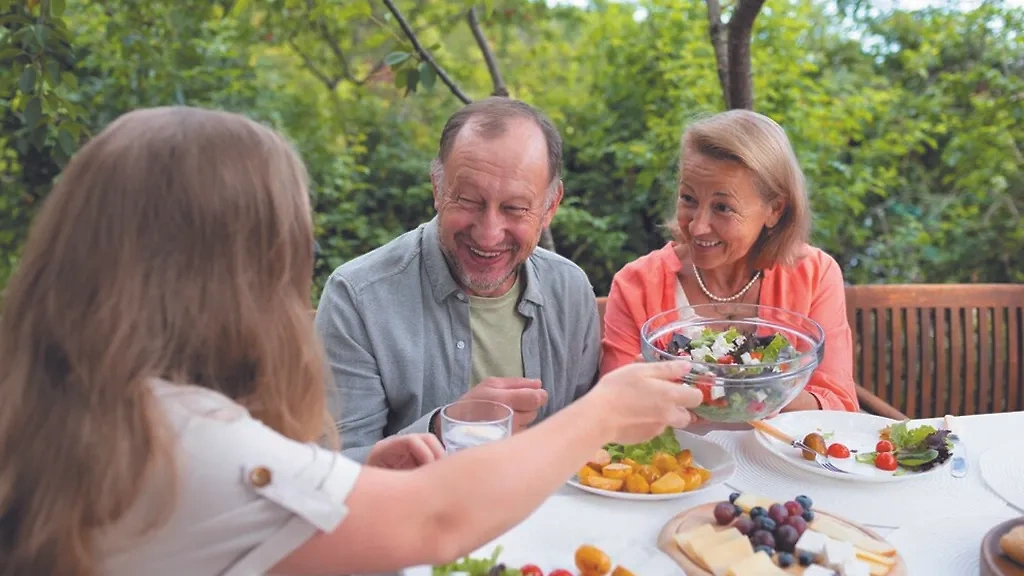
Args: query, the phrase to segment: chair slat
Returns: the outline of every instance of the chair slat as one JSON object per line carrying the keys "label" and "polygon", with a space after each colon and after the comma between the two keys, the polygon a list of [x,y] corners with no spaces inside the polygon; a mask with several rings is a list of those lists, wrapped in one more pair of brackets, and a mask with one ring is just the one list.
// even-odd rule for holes
{"label": "chair slat", "polygon": [[919,367],[921,360],[919,353],[918,328],[921,314],[919,308],[907,308],[906,313],[906,343],[907,347],[906,358],[906,382],[904,387],[906,398],[906,402],[904,410],[907,414],[916,414],[918,409],[918,399],[921,394],[920,386],[916,385],[919,381]]}
{"label": "chair slat", "polygon": [[1007,345],[1006,341],[1007,335],[1006,326],[1008,310],[997,308],[993,312],[993,327],[994,347],[993,354],[994,358],[993,369],[993,411],[1005,411],[1010,408],[1007,404],[1008,386],[1005,379],[1007,372]]}
{"label": "chair slat", "polygon": [[977,399],[977,405],[974,411],[969,409],[968,413],[984,413],[997,411],[993,408],[994,392],[994,383],[991,374],[994,363],[991,327],[991,319],[992,309],[986,307],[978,309],[978,324],[977,359],[978,369],[977,392],[970,397]]}
{"label": "chair slat", "polygon": [[935,325],[936,364],[935,385],[935,405],[933,415],[948,413],[949,407],[948,401],[949,397],[949,388],[951,381],[948,370],[948,360],[949,348],[946,317],[947,309],[940,308],[936,310]]}
{"label": "chair slat", "polygon": [[893,398],[890,403],[903,411],[907,411],[907,394],[905,384],[906,380],[903,376],[903,357],[905,348],[902,316],[905,310],[901,308],[894,308],[891,312],[891,361],[890,384]]}
{"label": "chair slat", "polygon": [[1022,388],[1021,373],[1021,360],[1022,356],[1021,343],[1021,317],[1022,311],[1019,307],[1015,309],[1011,308],[1008,312],[1008,327],[1009,341],[1008,352],[1009,356],[1008,363],[1009,380],[1008,385],[1008,393],[1009,411],[1021,409]]}
{"label": "chair slat", "polygon": [[937,390],[936,377],[937,365],[936,361],[938,356],[937,349],[937,339],[934,327],[935,310],[923,308],[920,312],[921,318],[921,328],[920,332],[921,344],[921,368],[922,375],[920,388],[922,396],[921,405],[921,413],[932,415],[936,412],[936,400]]}

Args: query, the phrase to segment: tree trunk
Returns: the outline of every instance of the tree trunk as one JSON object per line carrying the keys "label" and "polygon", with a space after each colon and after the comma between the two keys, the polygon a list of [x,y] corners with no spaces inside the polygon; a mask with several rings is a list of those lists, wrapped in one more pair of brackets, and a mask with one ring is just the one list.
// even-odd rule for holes
{"label": "tree trunk", "polygon": [[719,79],[727,109],[753,109],[753,97],[751,59],[751,43],[753,24],[766,0],[739,0],[727,24],[722,24],[720,0],[706,0],[709,24],[709,35],[715,54]]}
{"label": "tree trunk", "polygon": [[729,92],[729,105],[731,109],[753,109],[753,98],[751,60],[751,40],[753,24],[765,0],[740,0],[728,24],[729,54],[728,62],[729,72],[728,88]]}

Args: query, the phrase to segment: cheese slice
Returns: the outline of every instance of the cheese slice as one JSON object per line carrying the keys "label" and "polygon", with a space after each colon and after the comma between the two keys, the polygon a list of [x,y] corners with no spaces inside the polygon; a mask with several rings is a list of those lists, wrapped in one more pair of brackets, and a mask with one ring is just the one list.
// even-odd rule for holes
{"label": "cheese slice", "polygon": [[887,576],[892,569],[893,565],[889,564],[885,564],[862,558],[859,558],[861,562],[867,565],[871,576]]}
{"label": "cheese slice", "polygon": [[732,527],[728,529],[703,536],[699,536],[686,541],[682,547],[683,551],[692,558],[696,558],[702,561],[704,553],[721,544],[731,540],[741,538],[747,540],[737,529]]}
{"label": "cheese slice", "polygon": [[895,558],[887,556],[880,555],[855,547],[857,558],[865,562],[881,564],[887,566],[893,566],[896,562]]}
{"label": "cheese slice", "polygon": [[896,551],[892,546],[882,541],[877,540],[854,528],[827,517],[818,515],[810,527],[814,530],[837,540],[848,542],[858,548],[876,554],[884,556],[894,556]]}
{"label": "cheese slice", "polygon": [[732,538],[716,545],[702,553],[701,559],[710,572],[716,576],[726,576],[730,566],[755,554],[749,539],[741,535],[737,538]]}
{"label": "cheese slice", "polygon": [[759,505],[767,511],[775,501],[755,494],[743,493],[734,503],[735,505],[740,507],[744,512],[749,514],[750,510]]}
{"label": "cheese slice", "polygon": [[730,566],[725,576],[779,576],[785,574],[782,570],[778,568],[767,554],[762,551],[754,554]]}
{"label": "cheese slice", "polygon": [[684,545],[691,540],[695,539],[715,533],[714,527],[710,524],[703,524],[684,533],[677,533],[674,535],[674,539],[680,549],[684,549]]}

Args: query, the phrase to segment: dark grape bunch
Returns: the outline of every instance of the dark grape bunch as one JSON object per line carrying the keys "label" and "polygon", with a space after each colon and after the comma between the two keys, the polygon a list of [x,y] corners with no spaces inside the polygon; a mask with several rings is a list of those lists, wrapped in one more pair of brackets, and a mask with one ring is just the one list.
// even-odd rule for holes
{"label": "dark grape bunch", "polygon": [[797,562],[804,566],[811,564],[813,560],[810,556],[801,554],[794,557],[797,542],[814,518],[813,503],[809,497],[801,495],[792,501],[774,504],[767,510],[760,506],[754,506],[746,516],[740,507],[734,504],[741,494],[732,492],[728,502],[719,502],[714,509],[714,519],[721,526],[731,525],[742,534],[748,537],[755,551],[762,551],[774,558],[780,567],[785,568]]}

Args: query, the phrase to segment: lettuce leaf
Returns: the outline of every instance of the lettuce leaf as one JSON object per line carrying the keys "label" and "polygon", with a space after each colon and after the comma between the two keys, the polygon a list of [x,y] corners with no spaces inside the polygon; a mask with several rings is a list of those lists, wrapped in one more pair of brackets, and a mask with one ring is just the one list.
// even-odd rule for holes
{"label": "lettuce leaf", "polygon": [[682,450],[671,427],[667,427],[660,435],[644,443],[628,445],[616,444],[609,444],[604,447],[609,453],[613,462],[617,462],[627,458],[642,464],[649,464],[655,453],[664,452],[674,455]]}
{"label": "lettuce leaf", "polygon": [[772,341],[763,349],[761,362],[765,364],[775,363],[780,353],[789,343],[787,339],[780,334],[776,334]]}

